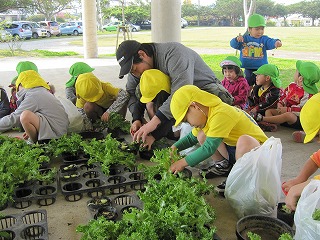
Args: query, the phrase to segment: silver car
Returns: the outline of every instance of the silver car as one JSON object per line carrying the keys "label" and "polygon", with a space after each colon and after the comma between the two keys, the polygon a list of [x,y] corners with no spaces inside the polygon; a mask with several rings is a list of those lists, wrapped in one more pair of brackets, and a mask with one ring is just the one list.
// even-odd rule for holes
{"label": "silver car", "polygon": [[26,23],[30,25],[31,27],[32,33],[32,37],[36,39],[40,37],[45,38],[43,37],[47,37],[47,31],[44,29],[40,27],[40,25],[35,22],[27,21],[15,21],[17,22]]}

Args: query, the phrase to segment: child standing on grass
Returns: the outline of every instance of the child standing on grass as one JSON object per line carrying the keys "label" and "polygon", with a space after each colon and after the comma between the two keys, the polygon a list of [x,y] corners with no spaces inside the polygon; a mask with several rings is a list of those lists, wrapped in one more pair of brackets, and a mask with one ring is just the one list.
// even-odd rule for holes
{"label": "child standing on grass", "polygon": [[[270,64],[265,64],[258,68],[259,69],[253,73],[257,75],[256,84],[251,91],[248,97],[248,102],[249,106],[248,111],[251,116],[257,121],[257,117],[265,115],[265,111],[268,109],[273,109],[277,108],[277,104],[279,100],[281,91],[280,89],[281,85],[281,82],[279,78],[279,72],[278,68],[274,65]],[[260,122],[259,126],[265,131],[275,131],[277,127],[275,124],[271,125],[270,124],[266,125],[264,122]]]}
{"label": "child standing on grass", "polygon": [[[267,109],[264,116],[258,113],[256,117],[256,121],[263,121],[271,123],[280,124],[284,126],[300,130],[302,130],[299,116],[302,108],[309,98],[311,98],[314,94],[318,93],[318,89],[316,84],[320,79],[320,71],[318,66],[311,62],[303,62],[299,60],[296,63],[296,71],[294,75],[294,82],[289,84],[289,85],[285,90],[278,103],[278,109]],[[298,136],[298,134],[304,134],[299,131],[293,135],[296,139],[296,141],[300,139],[303,140],[303,138]]]}
{"label": "child standing on grass", "polygon": [[247,80],[249,85],[252,86],[256,83],[256,76],[253,72],[257,70],[261,66],[268,63],[267,54],[267,50],[278,48],[282,46],[282,42],[278,39],[271,38],[263,34],[266,23],[264,17],[258,14],[254,14],[249,17],[248,22],[248,33],[242,36],[240,35],[234,38],[230,42],[230,46],[235,49],[240,50],[240,61],[242,62],[242,66],[245,70],[245,77]]}
{"label": "child standing on grass", "polygon": [[233,105],[243,109],[246,107],[246,104],[250,88],[247,81],[243,76],[243,72],[241,69],[241,63],[239,59],[237,57],[233,56],[228,56],[227,58],[223,60],[220,64],[224,78],[222,82],[222,84],[234,98],[234,100]]}
{"label": "child standing on grass", "polygon": [[[182,122],[187,122],[194,127],[191,133],[176,142],[172,147],[173,150],[181,151],[194,145],[200,143],[201,147],[185,157],[174,163],[170,167],[170,171],[174,173],[180,172],[187,166],[195,166],[211,156],[216,163],[205,170],[199,172],[207,178],[212,178],[216,176],[227,176],[236,160],[244,154],[267,140],[267,136],[250,116],[242,110],[224,103],[216,96],[204,91],[193,85],[186,85],[177,90],[173,95],[170,106],[171,111],[175,120],[175,127]],[[220,185],[223,189],[224,184]]]}
{"label": "child standing on grass", "polygon": [[[307,184],[305,183],[320,167],[320,150],[316,151],[318,152],[313,153],[303,166],[298,175],[298,176],[284,183],[283,183],[282,187],[285,192],[288,192],[286,199],[286,203],[291,209],[295,209],[296,204],[299,197],[303,188]],[[320,120],[319,122],[320,114],[320,93],[316,94],[308,100],[302,109],[300,114],[301,124],[306,135],[303,143],[307,143],[311,141],[319,134],[320,130]]]}
{"label": "child standing on grass", "polygon": [[[155,115],[159,108],[166,100],[170,96],[171,92],[171,82],[169,76],[165,74],[159,70],[155,69],[148,69],[150,70],[145,70],[141,76],[139,85],[141,96],[140,101],[136,103],[136,110],[134,114],[130,131],[132,136],[138,130],[147,122],[144,118],[144,113],[146,109],[148,116],[150,120]],[[148,146],[149,151],[153,143],[163,137],[167,137],[170,139],[176,139],[172,130],[172,127],[174,123],[174,119],[168,119],[164,118],[161,122],[156,129],[149,134],[145,139],[144,146]]]}

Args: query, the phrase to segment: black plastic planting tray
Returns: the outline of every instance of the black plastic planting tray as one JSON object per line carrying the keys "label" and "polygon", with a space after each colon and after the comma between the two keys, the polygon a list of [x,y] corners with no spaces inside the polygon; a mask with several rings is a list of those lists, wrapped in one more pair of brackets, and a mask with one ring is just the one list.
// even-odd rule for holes
{"label": "black plastic planting tray", "polygon": [[0,219],[0,232],[6,232],[8,235],[8,237],[1,237],[1,239],[19,240],[23,239],[28,240],[48,240],[48,234],[47,215],[46,210],[37,210],[33,211],[29,211],[21,214],[13,214],[7,215],[1,218]]}
{"label": "black plastic planting tray", "polygon": [[[112,195],[95,197],[87,202],[87,206],[93,218],[96,219],[101,216],[103,216],[110,220],[118,221],[118,220],[122,219],[122,216],[125,211],[130,211],[131,208],[143,209],[143,203],[138,197],[135,192],[132,192],[128,193]],[[98,205],[93,204],[96,200],[94,199],[100,199],[102,198],[108,201],[104,204]],[[106,215],[103,214],[106,213]]]}
{"label": "black plastic planting tray", "polygon": [[[57,194],[58,186],[57,176],[55,176],[50,182],[34,181],[31,182],[27,184],[22,185],[15,189],[13,197],[14,202],[13,203],[13,207],[18,208],[20,209],[29,207],[31,205],[33,200],[37,200],[35,201],[41,206],[47,206],[52,204],[55,202]],[[49,169],[44,169],[40,171],[47,171],[51,169]]]}
{"label": "black plastic planting tray", "polygon": [[100,165],[96,163],[92,165],[83,164],[61,165],[59,172],[59,180],[62,194],[64,195],[66,200],[71,201],[77,201],[81,199],[84,193],[86,193],[91,197],[104,195],[108,192],[110,194],[120,194],[132,190],[139,190],[144,188],[145,181],[143,172],[133,171],[126,167],[121,165],[118,165],[110,167],[110,173],[107,177],[102,171]]}

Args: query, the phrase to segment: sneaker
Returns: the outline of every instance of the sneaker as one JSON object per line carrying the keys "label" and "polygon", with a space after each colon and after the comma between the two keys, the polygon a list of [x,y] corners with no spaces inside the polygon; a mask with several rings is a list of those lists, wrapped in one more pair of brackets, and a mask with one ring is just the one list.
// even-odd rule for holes
{"label": "sneaker", "polygon": [[292,133],[293,141],[297,143],[303,143],[304,141],[304,139],[306,135],[304,131],[296,131]]}
{"label": "sneaker", "polygon": [[215,191],[220,195],[224,197],[225,197],[224,195],[226,184],[226,180],[224,180],[224,181],[215,187]]}
{"label": "sneaker", "polygon": [[258,122],[258,124],[263,131],[268,132],[273,132],[277,131],[277,125],[275,124],[262,121]]}
{"label": "sneaker", "polygon": [[263,115],[259,113],[255,113],[251,112],[250,114],[253,119],[258,122],[262,121],[263,119]]}
{"label": "sneaker", "polygon": [[220,161],[211,166],[207,169],[200,170],[199,173],[199,174],[207,179],[211,179],[218,176],[228,176],[229,172],[230,173],[232,166],[227,159],[224,159]]}

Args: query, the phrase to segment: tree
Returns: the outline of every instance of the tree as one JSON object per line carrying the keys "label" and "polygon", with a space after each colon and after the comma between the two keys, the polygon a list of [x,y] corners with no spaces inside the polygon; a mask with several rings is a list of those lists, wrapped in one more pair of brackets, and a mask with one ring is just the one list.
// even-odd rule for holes
{"label": "tree", "polygon": [[3,12],[5,12],[11,9],[14,9],[25,8],[30,5],[31,5],[31,0],[0,0],[0,13]]}
{"label": "tree", "polygon": [[304,17],[308,17],[312,19],[312,24],[310,25],[314,26],[314,20],[320,18],[320,13],[319,8],[320,10],[320,0],[313,0],[311,1],[304,1],[300,3],[297,3],[297,13],[301,13],[303,16]]}
{"label": "tree", "polygon": [[242,0],[217,0],[216,3],[215,9],[214,10],[217,16],[221,19],[229,19],[232,26],[233,25],[234,26],[236,22],[238,22],[240,18],[242,18],[243,9],[242,6]]}
{"label": "tree", "polygon": [[36,13],[35,12],[43,14],[45,16],[45,20],[51,20],[55,14],[56,14],[66,9],[72,9],[72,4],[73,0],[30,0],[31,4],[27,7],[27,10],[32,13]]}
{"label": "tree", "polygon": [[256,7],[256,0],[250,0],[250,5],[247,0],[243,0],[244,19],[245,24],[245,28],[247,31],[248,27],[248,20],[249,16],[253,14]]}

